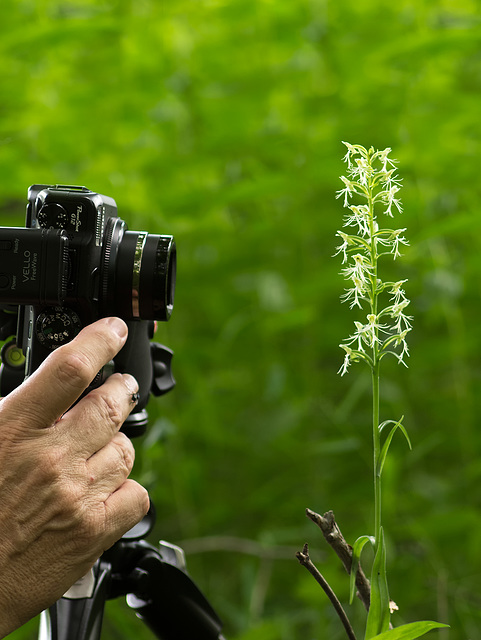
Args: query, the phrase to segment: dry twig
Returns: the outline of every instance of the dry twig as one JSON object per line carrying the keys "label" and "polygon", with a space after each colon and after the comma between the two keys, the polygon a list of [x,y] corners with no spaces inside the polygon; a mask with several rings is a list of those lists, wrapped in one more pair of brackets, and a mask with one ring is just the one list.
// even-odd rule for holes
{"label": "dry twig", "polygon": [[[326,540],[336,553],[340,559],[347,573],[350,574],[352,565],[352,548],[345,540],[335,520],[334,513],[331,511],[326,512],[322,516],[309,509],[306,509],[306,514],[313,522],[319,526]],[[368,612],[370,603],[370,582],[359,565],[356,575],[355,583],[357,590],[357,594]]]}
{"label": "dry twig", "polygon": [[308,544],[306,543],[303,548],[303,552],[297,552],[296,556],[301,564],[308,570],[322,588],[326,594],[336,611],[347,633],[349,640],[356,640],[355,634],[348,618],[340,602],[328,583],[310,559],[308,551]]}

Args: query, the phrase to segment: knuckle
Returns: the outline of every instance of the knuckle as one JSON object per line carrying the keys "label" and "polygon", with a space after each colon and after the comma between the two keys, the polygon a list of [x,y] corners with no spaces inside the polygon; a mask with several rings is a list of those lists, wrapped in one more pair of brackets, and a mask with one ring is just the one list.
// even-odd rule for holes
{"label": "knuckle", "polygon": [[117,429],[121,427],[125,419],[124,410],[121,401],[115,396],[104,393],[100,391],[92,392],[96,402],[96,406],[101,420],[110,424]]}
{"label": "knuckle", "polygon": [[130,481],[131,490],[135,495],[135,516],[139,521],[149,511],[151,504],[149,494],[147,490],[141,485],[135,481]]}
{"label": "knuckle", "polygon": [[142,514],[142,516],[146,515],[149,510],[151,506],[151,504],[149,494],[147,490],[143,487],[141,487],[142,491],[140,494],[139,501],[139,508]]}
{"label": "knuckle", "polygon": [[56,364],[58,377],[61,384],[66,384],[70,386],[85,388],[89,385],[95,374],[92,365],[87,356],[80,352],[64,351],[60,348],[55,353],[57,360]]}
{"label": "knuckle", "polygon": [[112,440],[112,444],[115,448],[119,459],[119,463],[128,474],[132,470],[135,458],[135,451],[133,446],[129,439],[123,433],[118,433],[114,439]]}

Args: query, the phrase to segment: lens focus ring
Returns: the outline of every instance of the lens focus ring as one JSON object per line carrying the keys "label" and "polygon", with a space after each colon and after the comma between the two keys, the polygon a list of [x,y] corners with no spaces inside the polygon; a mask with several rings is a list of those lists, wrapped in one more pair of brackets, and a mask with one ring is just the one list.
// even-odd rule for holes
{"label": "lens focus ring", "polygon": [[147,239],[148,233],[144,232],[140,232],[137,236],[134,257],[132,273],[132,315],[136,318],[140,318],[140,280],[142,260],[145,246]]}
{"label": "lens focus ring", "polygon": [[104,238],[99,307],[102,315],[116,314],[125,319],[160,320],[168,320],[173,310],[176,268],[176,253],[175,242],[172,236],[151,234],[145,232],[127,231],[125,223],[118,218],[110,218],[107,223]]}

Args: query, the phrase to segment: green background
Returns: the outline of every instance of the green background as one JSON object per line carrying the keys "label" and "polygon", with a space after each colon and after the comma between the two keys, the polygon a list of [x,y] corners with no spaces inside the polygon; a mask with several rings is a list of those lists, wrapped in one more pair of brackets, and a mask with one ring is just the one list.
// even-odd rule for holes
{"label": "green background", "polygon": [[[160,327],[157,338],[175,351],[176,391],[150,404],[152,422],[148,435],[137,442],[135,476],[149,488],[159,515],[152,542],[161,538],[185,546],[190,572],[224,619],[226,638],[241,640],[336,640],[345,634],[320,588],[294,558],[307,540],[315,560],[344,603],[348,598],[348,580],[316,527],[303,515],[306,507],[322,512],[332,508],[348,541],[372,532],[369,370],[357,364],[343,379],[336,374],[344,356],[338,345],[351,331],[355,314],[338,301],[343,289],[339,258],[332,258],[344,210],[334,196],[344,169],[342,140],[377,148],[392,147],[403,179],[403,216],[396,221],[412,244],[391,271],[396,279],[404,279],[414,321],[409,369],[385,362],[382,386],[382,419],[403,418],[415,447],[410,453],[401,437],[395,439],[384,472],[384,508],[391,596],[400,607],[393,624],[430,618],[451,624],[451,630],[436,635],[444,640],[481,639],[481,560],[480,309],[481,245],[480,220],[481,5],[478,0],[107,0],[2,0],[0,30],[0,223],[23,225],[27,187],[34,182],[80,184],[114,197],[129,228],[176,235],[179,256],[176,305],[172,320]],[[103,638],[152,637],[120,602],[108,605]],[[362,606],[347,607],[360,638],[364,622]],[[10,637],[35,638],[34,621]]]}

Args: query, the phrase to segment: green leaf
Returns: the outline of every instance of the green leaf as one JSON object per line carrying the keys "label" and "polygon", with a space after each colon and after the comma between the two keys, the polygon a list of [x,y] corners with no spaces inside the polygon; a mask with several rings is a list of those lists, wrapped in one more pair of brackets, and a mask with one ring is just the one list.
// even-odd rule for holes
{"label": "green leaf", "polygon": [[352,561],[350,575],[350,604],[352,604],[355,594],[355,582],[356,574],[358,570],[360,561],[361,553],[364,546],[369,541],[374,546],[375,541],[373,537],[367,535],[363,535],[358,538],[355,542],[352,548]]}
{"label": "green leaf", "polygon": [[384,465],[391,442],[394,435],[397,429],[400,429],[403,433],[406,439],[410,449],[412,449],[412,445],[410,439],[406,430],[402,423],[404,416],[402,416],[399,421],[388,420],[379,425],[379,431],[381,432],[386,425],[390,424],[394,424],[394,425],[386,439],[383,446],[379,457],[378,464],[377,473],[380,477]]}
{"label": "green leaf", "polygon": [[366,627],[365,640],[370,640],[379,634],[388,630],[390,620],[389,597],[386,573],[386,551],[383,530],[381,526],[377,550],[373,564],[371,578],[371,598]]}
{"label": "green leaf", "polygon": [[420,622],[409,623],[382,633],[373,637],[372,640],[413,640],[423,635],[433,629],[440,628],[446,628],[450,625],[429,621],[418,621]]}

